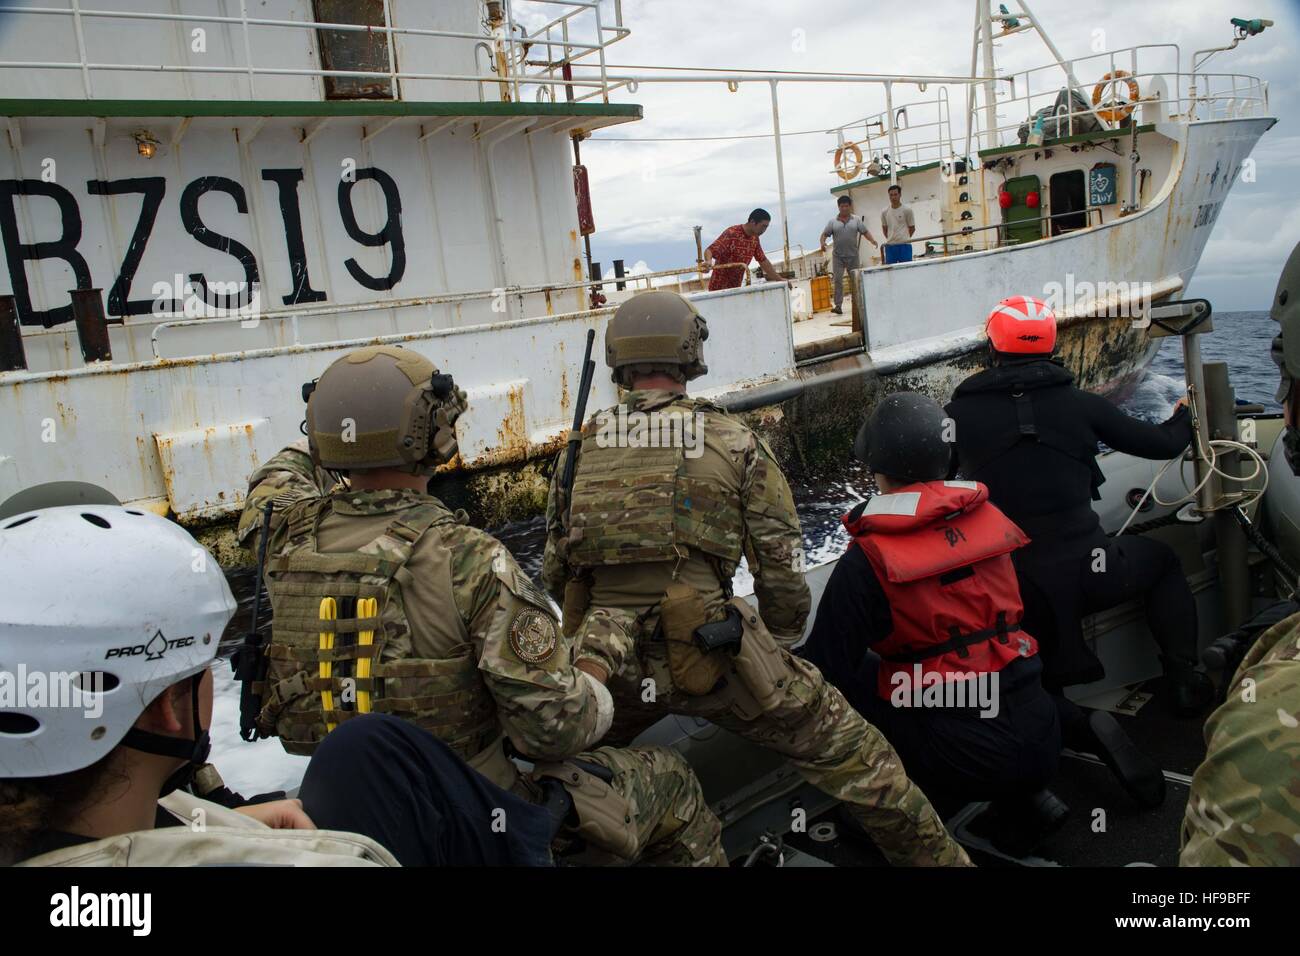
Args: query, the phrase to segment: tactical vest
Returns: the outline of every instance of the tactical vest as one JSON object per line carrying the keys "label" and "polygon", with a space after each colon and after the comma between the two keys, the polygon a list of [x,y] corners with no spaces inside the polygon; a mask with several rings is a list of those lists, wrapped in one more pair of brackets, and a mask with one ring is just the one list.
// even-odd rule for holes
{"label": "tactical vest", "polygon": [[[738,499],[706,475],[692,474],[692,460],[686,457],[685,442],[677,442],[675,447],[645,447],[649,442],[610,441],[607,432],[589,426],[583,438],[579,465],[575,476],[569,514],[567,560],[573,568],[593,568],[608,565],[667,562],[687,559],[692,548],[732,566],[740,561],[744,519]],[[662,413],[696,416],[696,428],[701,430],[701,450],[709,440],[704,412],[713,406],[674,403],[642,413],[628,410],[627,415]],[[606,413],[617,416],[622,405]]]}
{"label": "tactical vest", "polygon": [[1034,410],[1034,399],[1038,390],[1027,391],[1020,389],[1006,394],[1014,406],[1017,418],[1017,430],[1001,435],[1001,440],[987,447],[964,454],[962,465],[964,474],[978,477],[979,471],[1027,441],[1042,447],[1050,449],[1074,461],[1089,471],[1092,500],[1101,500],[1100,487],[1106,479],[1097,461],[1095,448],[1090,452],[1052,423],[1037,420]]}
{"label": "tactical vest", "polygon": [[897,494],[874,496],[863,509],[843,519],[855,545],[868,557],[889,605],[893,628],[888,636],[871,647],[883,658],[878,673],[877,695],[889,699],[897,672],[911,675],[918,664],[922,674],[937,673],[947,678],[998,671],[1018,657],[1037,654],[1037,641],[1019,629],[1024,610],[1009,553],[1029,541],[1020,529],[987,500],[987,488],[975,482],[929,482],[911,485]]}
{"label": "tactical vest", "polygon": [[[455,521],[439,504],[417,505],[394,516],[382,534],[357,551],[322,553],[318,544],[319,526],[332,509],[330,497],[304,502],[286,512],[286,539],[276,555],[267,560],[268,587],[273,607],[272,639],[268,649],[268,675],[258,722],[265,734],[279,736],[287,753],[311,754],[327,732],[340,722],[367,711],[390,714],[412,722],[442,740],[467,762],[472,760],[501,734],[495,704],[480,676],[473,647],[467,643],[453,656],[437,659],[415,658],[408,619],[396,580],[424,534],[434,527]],[[378,611],[372,616],[358,617],[358,604],[374,599]],[[370,677],[357,674],[363,658],[369,661]],[[454,597],[448,589],[444,606],[455,609]]]}

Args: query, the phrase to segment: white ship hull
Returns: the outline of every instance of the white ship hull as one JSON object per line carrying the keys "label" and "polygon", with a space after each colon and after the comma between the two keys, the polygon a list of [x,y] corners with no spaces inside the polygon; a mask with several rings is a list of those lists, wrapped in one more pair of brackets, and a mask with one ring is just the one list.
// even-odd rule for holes
{"label": "white ship hull", "polygon": [[[640,106],[610,102],[610,93],[638,82],[607,74],[603,46],[627,33],[589,4],[574,4],[559,27],[541,26],[522,44],[500,23],[481,37],[477,3],[399,8],[388,35],[353,25],[370,45],[360,64],[381,96],[339,101],[324,62],[335,32],[312,20],[306,0],[274,0],[262,21],[170,13],[168,3],[140,0],[148,14],[45,10],[21,30],[0,30],[0,73],[22,79],[0,111],[9,147],[0,149],[0,230],[5,260],[0,286],[22,325],[20,356],[7,344],[0,379],[0,498],[40,482],[73,478],[102,484],[121,498],[192,524],[225,519],[240,510],[248,474],[301,432],[301,388],[340,355],[367,342],[395,342],[425,354],[469,391],[470,409],[457,423],[461,456],[448,467],[487,497],[514,494],[492,471],[534,460],[557,448],[571,424],[582,344],[589,328],[601,333],[611,310],[590,310],[570,144],[596,128],[639,119]],[[982,321],[991,303],[1009,294],[1061,295],[1062,354],[1088,388],[1112,388],[1143,367],[1155,350],[1139,322],[1146,304],[1183,295],[1224,200],[1257,138],[1270,127],[1266,84],[1252,78],[1182,74],[1177,57],[1150,81],[1128,129],[1106,128],[1044,147],[998,146],[1007,130],[993,130],[962,182],[950,175],[958,148],[944,114],[938,137],[904,170],[894,128],[887,129],[901,171],[837,187],[875,210],[894,179],[918,213],[917,254],[969,222],[979,238],[948,256],[856,273],[856,327],[844,329],[808,308],[807,285],[756,284],[695,297],[711,328],[707,375],[692,387],[735,408],[792,410],[772,436],[778,452],[807,438],[838,444],[880,389],[921,388],[942,398],[979,360]],[[1083,175],[1099,157],[1115,168],[1115,193],[1088,206],[1077,231],[1005,246],[997,191],[1006,171]],[[72,323],[69,289],[101,289],[110,358],[96,354]],[[174,64],[152,66],[118,21],[134,18],[132,37],[166,36]],[[481,507],[493,520],[537,508],[540,490],[532,479],[519,508]],[[584,47],[570,28],[579,16],[596,17],[595,41]],[[593,409],[615,401],[615,386],[601,373],[590,400]],[[196,22],[208,25],[210,54],[186,45]],[[1003,108],[1032,110],[1060,81],[1047,87]],[[1139,132],[1142,169],[1124,160],[1133,128]],[[433,62],[445,65],[437,75],[404,68]]]}
{"label": "white ship hull", "polygon": [[[427,309],[411,308],[393,312],[366,311],[326,318],[326,341],[279,344],[291,323],[265,320],[244,330],[236,318],[219,328],[226,342],[262,341],[234,351],[86,365],[66,370],[15,372],[0,376],[0,419],[11,424],[0,464],[0,497],[36,483],[74,476],[113,488],[119,496],[192,521],[217,517],[239,509],[247,475],[278,448],[300,436],[301,384],[314,378],[337,356],[368,341],[395,341],[426,354],[467,388],[472,402],[459,427],[463,455],[455,467],[473,470],[522,461],[555,448],[568,426],[582,341],[588,328],[603,329],[609,310],[406,331],[404,317],[428,324]],[[1077,290],[1086,277],[1105,277],[1158,299],[1181,296],[1198,262],[1217,212],[1242,161],[1272,119],[1203,122],[1177,128],[1180,170],[1143,210],[1100,227],[1026,245],[861,272],[859,290],[868,350],[845,362],[892,382],[944,395],[968,370],[982,343],[980,324],[989,302],[1053,282]],[[837,362],[807,363],[797,370],[789,295],[783,287],[758,284],[729,292],[699,295],[699,306],[711,323],[710,374],[698,384],[705,395],[740,397],[748,407],[779,401],[785,384],[797,376],[810,383]],[[1121,295],[1083,300],[1074,316],[1066,314],[1065,358],[1091,387],[1103,388],[1142,368],[1155,348],[1131,318],[1097,319],[1097,314],[1128,315],[1129,300]],[[598,375],[592,408],[614,401],[614,385]],[[217,325],[192,326],[196,346],[219,333]],[[124,336],[138,329],[133,350],[138,356],[150,322],[118,330]],[[76,351],[71,331],[44,337],[66,351]]]}

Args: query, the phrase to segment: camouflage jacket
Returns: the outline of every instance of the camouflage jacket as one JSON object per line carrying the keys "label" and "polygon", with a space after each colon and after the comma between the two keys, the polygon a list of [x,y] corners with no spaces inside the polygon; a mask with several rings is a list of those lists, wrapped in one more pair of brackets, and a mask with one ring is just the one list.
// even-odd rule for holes
{"label": "camouflage jacket", "polygon": [[[597,722],[596,704],[589,686],[572,663],[572,648],[560,634],[548,601],[500,542],[483,532],[465,525],[463,515],[433,527],[420,539],[406,567],[408,572],[398,582],[416,656],[432,660],[459,655],[470,644],[484,692],[490,696],[502,729],[522,753],[541,759],[560,759],[588,748]],[[275,501],[267,562],[282,550],[288,525],[283,514],[325,495],[332,495],[332,510],[319,527],[320,550],[342,553],[372,541],[403,509],[443,505],[431,496],[406,490],[351,491],[338,485],[314,465],[302,444],[286,447],[253,475],[239,530],[241,541],[252,546],[266,500]],[[527,646],[518,646],[520,632],[528,638]]]}
{"label": "camouflage jacket", "polygon": [[[587,441],[618,414],[641,412],[677,412],[696,416],[698,450],[685,457],[684,469],[696,488],[706,488],[724,510],[733,508],[740,517],[733,549],[736,554],[743,552],[754,579],[754,591],[768,629],[783,643],[793,643],[802,637],[812,598],[803,577],[804,561],[801,531],[790,489],[768,446],[743,423],[712,403],[661,390],[646,390],[627,393],[620,405],[593,416],[582,430]],[[739,562],[700,553],[692,548],[686,561],[591,569],[593,605],[649,608],[657,603],[674,574],[703,591],[709,613],[720,611],[725,597],[719,577],[728,584]],[[541,579],[549,592],[561,602],[566,583],[579,572],[569,562],[568,510],[561,487],[563,452],[553,475],[547,510],[547,539]],[[614,673],[628,649],[610,650],[605,665]],[[638,448],[628,447],[627,456],[635,456]],[[574,473],[581,475],[581,454]]]}
{"label": "camouflage jacket", "polygon": [[1300,614],[1294,614],[1261,634],[1237,671],[1228,700],[1211,715],[1205,727],[1208,754],[1194,776],[1182,828],[1181,866],[1300,866]]}

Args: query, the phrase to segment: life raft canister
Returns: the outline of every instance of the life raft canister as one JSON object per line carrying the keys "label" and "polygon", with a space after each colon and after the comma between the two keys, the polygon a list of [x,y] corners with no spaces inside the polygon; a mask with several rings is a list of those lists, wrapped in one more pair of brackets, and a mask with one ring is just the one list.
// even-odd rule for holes
{"label": "life raft canister", "polygon": [[881,657],[877,693],[888,700],[897,673],[912,674],[919,663],[922,674],[937,673],[948,679],[1002,670],[1012,659],[1037,654],[1037,641],[1019,628],[1024,609],[1010,553],[1028,543],[1028,537],[989,500],[987,488],[979,482],[937,481],[914,484],[897,493],[869,498],[864,508],[842,519],[855,544],[867,555],[890,606],[893,628],[889,636],[872,647]]}

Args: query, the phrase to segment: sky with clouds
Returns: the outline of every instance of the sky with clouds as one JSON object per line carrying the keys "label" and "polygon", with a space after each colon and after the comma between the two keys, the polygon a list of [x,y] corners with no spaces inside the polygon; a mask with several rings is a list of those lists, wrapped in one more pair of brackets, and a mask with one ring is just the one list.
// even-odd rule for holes
{"label": "sky with clouds", "polygon": [[[1146,0],[1142,2],[1035,0],[1030,6],[1066,58],[1147,43],[1177,43],[1186,69],[1193,50],[1229,43],[1231,16],[1272,18],[1277,25],[1215,59],[1210,70],[1256,74],[1269,82],[1271,112],[1280,120],[1255,149],[1257,181],[1235,183],[1189,292],[1210,298],[1220,310],[1267,309],[1282,263],[1300,235],[1300,0]],[[703,225],[706,242],[759,205],[779,216],[775,154],[771,137],[718,142],[693,137],[771,133],[771,102],[767,83],[752,83],[732,94],[719,84],[643,84],[634,95],[620,90],[615,99],[644,105],[644,121],[605,130],[583,144],[583,161],[590,169],[598,233],[593,238],[593,255],[608,271],[612,258],[646,262],[654,269],[688,265],[696,259],[691,226]],[[951,75],[969,74],[974,6],[969,0],[928,0],[906,4],[870,4],[857,0],[622,0],[623,15],[632,35],[607,51],[611,64],[766,70]],[[792,247],[813,247],[822,226],[833,212],[828,129],[883,109],[883,90],[875,85],[788,84],[780,87],[786,183]],[[998,43],[999,73],[1050,63],[1050,54],[1031,32]],[[764,241],[769,250],[780,247],[778,221]],[[962,108],[953,108],[953,126],[960,127]],[[895,99],[917,97],[913,86]],[[661,137],[686,141],[643,142]]]}

